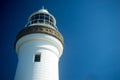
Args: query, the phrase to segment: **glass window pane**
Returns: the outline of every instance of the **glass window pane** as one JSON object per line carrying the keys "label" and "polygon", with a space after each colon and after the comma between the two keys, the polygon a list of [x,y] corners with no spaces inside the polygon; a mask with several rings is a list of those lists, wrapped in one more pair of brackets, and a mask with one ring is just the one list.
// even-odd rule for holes
{"label": "glass window pane", "polygon": [[40,19],[44,19],[44,16],[40,16]]}
{"label": "glass window pane", "polygon": [[45,17],[45,20],[49,20],[49,17]]}
{"label": "glass window pane", "polygon": [[30,23],[33,24],[33,21]]}
{"label": "glass window pane", "polygon": [[34,20],[34,23],[37,23],[37,20]]}
{"label": "glass window pane", "polygon": [[32,16],[30,20],[34,20],[34,16]]}
{"label": "glass window pane", "polygon": [[50,22],[53,22],[53,20],[54,19],[50,18]]}
{"label": "glass window pane", "polygon": [[35,19],[39,19],[39,15],[35,15]]}
{"label": "glass window pane", "polygon": [[36,54],[34,60],[34,62],[40,62],[41,56],[40,54]]}
{"label": "glass window pane", "polygon": [[43,20],[39,20],[40,23],[43,23],[45,21]]}
{"label": "glass window pane", "polygon": [[43,12],[42,14],[41,12],[40,16],[44,16]]}
{"label": "glass window pane", "polygon": [[50,21],[53,22],[53,19],[50,15]]}
{"label": "glass window pane", "polygon": [[54,27],[54,24],[51,25]]}
{"label": "glass window pane", "polygon": [[49,15],[47,14],[45,14],[45,17],[49,17]]}

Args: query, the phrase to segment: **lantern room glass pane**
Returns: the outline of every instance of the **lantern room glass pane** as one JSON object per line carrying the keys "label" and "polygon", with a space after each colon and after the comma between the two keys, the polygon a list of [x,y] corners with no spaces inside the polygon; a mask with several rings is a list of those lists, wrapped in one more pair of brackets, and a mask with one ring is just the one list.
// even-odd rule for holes
{"label": "lantern room glass pane", "polygon": [[44,16],[40,16],[40,19],[44,19]]}
{"label": "lantern room glass pane", "polygon": [[39,23],[44,23],[44,20],[39,20]]}
{"label": "lantern room glass pane", "polygon": [[39,19],[39,15],[35,15],[35,19]]}

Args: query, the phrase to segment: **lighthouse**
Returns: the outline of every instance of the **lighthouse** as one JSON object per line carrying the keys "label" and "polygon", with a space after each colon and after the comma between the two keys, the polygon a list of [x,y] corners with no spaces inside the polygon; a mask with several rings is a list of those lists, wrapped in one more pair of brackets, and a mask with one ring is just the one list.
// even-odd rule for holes
{"label": "lighthouse", "polygon": [[16,71],[15,78],[14,80],[59,80],[59,67],[58,62],[59,64],[59,59],[61,56],[63,52],[64,47],[64,41],[63,37],[59,31],[56,25],[56,21],[55,17],[51,14],[45,9],[43,8],[39,10],[38,11],[31,14],[28,20],[28,24],[17,34],[15,42],[15,46],[16,52],[18,56],[18,63]]}

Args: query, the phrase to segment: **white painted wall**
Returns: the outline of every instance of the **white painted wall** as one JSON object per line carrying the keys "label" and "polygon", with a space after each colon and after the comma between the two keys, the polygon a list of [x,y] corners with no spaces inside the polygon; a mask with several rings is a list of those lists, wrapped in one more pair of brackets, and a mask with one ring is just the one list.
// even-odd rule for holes
{"label": "white painted wall", "polygon": [[[18,59],[18,64],[15,77],[15,80],[59,80],[59,74],[58,67],[59,57],[62,55],[63,49],[62,43],[57,39],[49,35],[45,34],[39,34],[35,33],[37,34],[30,34],[23,37],[17,41],[16,46],[16,51],[18,55],[19,61]],[[39,62],[34,62],[34,58],[35,54],[38,54],[41,53],[41,61]]]}

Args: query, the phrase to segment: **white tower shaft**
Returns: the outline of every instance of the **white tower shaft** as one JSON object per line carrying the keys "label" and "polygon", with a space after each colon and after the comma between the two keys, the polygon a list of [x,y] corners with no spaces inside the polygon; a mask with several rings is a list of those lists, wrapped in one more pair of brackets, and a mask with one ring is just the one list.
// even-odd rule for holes
{"label": "white tower shaft", "polygon": [[[32,34],[25,36],[18,41],[17,44],[17,50],[19,58],[18,65],[16,73],[15,80],[56,80],[60,79],[58,77],[58,66],[59,56],[60,58],[59,54],[61,53],[60,49],[62,49],[62,43],[61,45],[60,41],[53,37],[45,34]],[[36,62],[35,59],[35,57],[36,55],[40,55],[40,61]]]}

